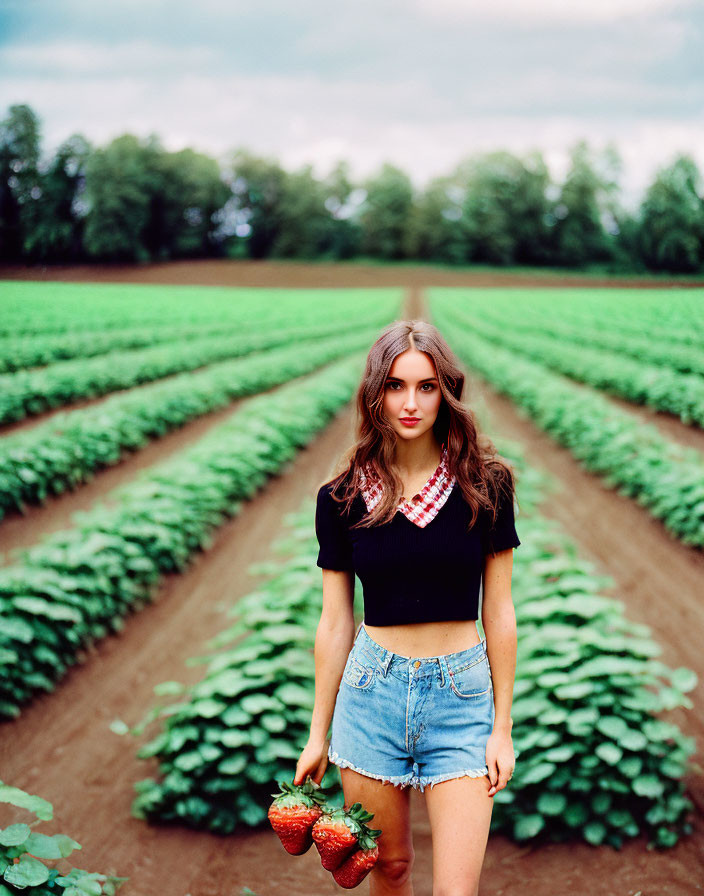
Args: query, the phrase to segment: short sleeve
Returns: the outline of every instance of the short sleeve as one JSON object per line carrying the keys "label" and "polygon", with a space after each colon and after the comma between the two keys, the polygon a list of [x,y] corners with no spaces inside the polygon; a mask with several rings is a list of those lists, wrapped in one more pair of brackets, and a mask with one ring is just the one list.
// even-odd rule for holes
{"label": "short sleeve", "polygon": [[334,501],[330,493],[330,485],[326,484],[321,487],[318,493],[315,520],[315,528],[319,546],[317,565],[323,569],[344,570],[354,570],[351,543],[347,526],[340,513],[342,505]]}
{"label": "short sleeve", "polygon": [[507,495],[502,491],[499,498],[496,518],[491,526],[491,513],[489,513],[487,525],[484,537],[484,554],[494,554],[506,549],[518,547],[521,543],[518,537],[515,526],[515,518],[517,514],[517,509],[515,495],[511,494]]}

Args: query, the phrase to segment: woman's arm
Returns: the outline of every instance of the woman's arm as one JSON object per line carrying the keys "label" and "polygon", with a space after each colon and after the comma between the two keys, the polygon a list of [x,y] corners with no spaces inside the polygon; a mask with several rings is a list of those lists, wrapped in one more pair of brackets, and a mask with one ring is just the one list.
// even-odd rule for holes
{"label": "woman's arm", "polygon": [[486,556],[485,562],[482,610],[482,624],[484,629],[494,692],[495,719],[493,729],[486,746],[486,760],[490,782],[488,794],[491,798],[506,786],[513,773],[515,758],[511,734],[513,722],[510,715],[515,677],[517,649],[516,619],[511,594],[511,580],[513,561],[513,549],[509,548]]}
{"label": "woman's arm", "polygon": [[354,586],[354,572],[323,569],[323,607],[315,638],[315,702],[311,723],[309,740],[323,741],[327,736],[344,667],[353,643],[355,628],[353,612]]}
{"label": "woman's arm", "polygon": [[488,554],[485,560],[482,608],[482,624],[485,634],[494,691],[495,715],[494,730],[503,730],[510,733],[512,727],[511,710],[516,667],[517,643],[516,618],[511,593],[511,581],[513,562],[513,549],[509,548],[494,555]]}
{"label": "woman's arm", "polygon": [[346,660],[353,644],[355,628],[353,610],[355,576],[353,571],[323,569],[323,607],[315,638],[315,700],[308,741],[300,756],[294,778],[294,784],[304,784],[307,774],[319,784],[327,767],[327,737]]}

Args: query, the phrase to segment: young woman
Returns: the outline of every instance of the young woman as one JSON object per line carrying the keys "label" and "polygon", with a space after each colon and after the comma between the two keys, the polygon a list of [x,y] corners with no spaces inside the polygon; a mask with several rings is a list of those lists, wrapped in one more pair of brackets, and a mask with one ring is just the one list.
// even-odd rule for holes
{"label": "young woman", "polygon": [[[371,896],[412,896],[413,850],[410,820],[410,786],[425,794],[433,841],[433,896],[476,896],[495,794],[506,786],[515,766],[510,717],[516,660],[516,626],[511,594],[513,549],[520,544],[514,524],[514,471],[498,457],[491,441],[479,434],[473,414],[460,403],[465,379],[451,350],[434,325],[414,319],[388,325],[371,348],[357,396],[357,440],[341,465],[341,472],[318,490],[315,524],[320,548],[317,564],[323,571],[323,608],[315,640],[316,686],[309,740],[298,761],[294,783],[303,784],[307,775],[320,784],[329,760],[339,766],[346,806],[358,801],[374,815],[374,827],[381,830],[378,860],[369,876]],[[363,584],[364,620],[355,633],[353,607],[355,573]],[[480,639],[476,625],[481,580],[484,639]]]}

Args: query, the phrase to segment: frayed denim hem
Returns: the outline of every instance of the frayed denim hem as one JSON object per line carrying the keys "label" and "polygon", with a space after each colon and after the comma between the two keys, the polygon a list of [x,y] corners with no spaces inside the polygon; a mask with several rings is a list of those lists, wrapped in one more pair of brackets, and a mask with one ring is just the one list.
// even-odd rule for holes
{"label": "frayed denim hem", "polygon": [[485,766],[484,769],[470,769],[444,775],[432,776],[423,776],[415,778],[419,785],[420,793],[424,792],[425,787],[429,784],[432,788],[435,784],[458,778],[463,776],[476,777],[482,777],[488,774],[488,767]]}
{"label": "frayed denim hem", "polygon": [[341,757],[329,746],[328,755],[329,760],[341,768],[350,768],[358,773],[371,778],[402,787],[411,786],[423,793],[426,786],[430,785],[431,789],[435,784],[465,776],[474,777],[482,777],[489,774],[487,765],[482,769],[469,769],[438,776],[418,776],[413,772],[400,776],[390,776],[378,775],[359,768],[349,761]]}
{"label": "frayed denim hem", "polygon": [[329,747],[328,754],[329,760],[341,768],[350,768],[356,772],[365,776],[401,787],[411,785],[414,780],[414,773],[410,771],[407,775],[397,776],[391,776],[377,775],[357,767],[347,760],[343,758]]}

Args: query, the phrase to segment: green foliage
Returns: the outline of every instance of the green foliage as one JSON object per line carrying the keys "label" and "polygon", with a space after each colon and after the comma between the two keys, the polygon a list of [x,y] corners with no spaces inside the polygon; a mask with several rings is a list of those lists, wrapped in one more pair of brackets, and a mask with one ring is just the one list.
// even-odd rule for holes
{"label": "green foliage", "polygon": [[443,331],[460,358],[527,411],[539,425],[567,447],[590,470],[603,476],[607,484],[636,499],[687,545],[704,546],[704,467],[700,453],[663,437],[654,426],[641,422],[597,392],[551,372],[543,365],[521,358],[512,350],[505,349],[473,333],[457,318],[457,310],[451,307],[452,291],[432,290],[430,299],[433,321]]}
{"label": "green foliage", "polygon": [[212,254],[215,248],[216,214],[227,202],[230,192],[221,175],[218,164],[212,159],[191,149],[170,153],[164,151],[155,135],[142,141],[129,133],[115,139],[106,148],[95,150],[88,160],[86,171],[86,198],[89,208],[86,218],[84,242],[87,253],[105,260],[128,261],[171,258]]}
{"label": "green foliage", "polygon": [[405,256],[407,241],[407,228],[413,202],[413,190],[411,182],[407,175],[396,167],[387,163],[376,175],[365,183],[366,198],[360,213],[360,223],[362,235],[362,251],[371,256],[387,259],[399,259]]}
{"label": "green foliage", "polygon": [[[158,758],[160,779],[148,778],[137,782],[133,811],[136,817],[172,821],[228,833],[241,825],[255,827],[265,823],[275,780],[293,780],[297,759],[307,740],[314,699],[315,664],[311,647],[323,605],[310,522],[314,509],[307,499],[303,508],[287,519],[288,533],[275,547],[291,555],[277,564],[267,582],[240,600],[227,613],[237,619],[208,643],[213,652],[193,659],[199,664],[208,664],[200,681],[186,689],[177,704],[155,706],[146,721],[163,718],[163,730],[138,751],[140,758]],[[338,803],[343,801],[336,777]]]}
{"label": "green foliage", "polygon": [[[339,325],[328,324],[317,331],[313,326],[304,331],[280,329],[259,336],[232,338],[233,348],[248,349],[270,342],[285,345],[247,355],[243,358],[209,366],[200,372],[183,374],[132,392],[121,392],[100,405],[61,414],[27,431],[7,437],[0,442],[0,519],[10,510],[23,510],[25,505],[43,503],[49,495],[78,487],[100,468],[118,463],[126,451],[139,449],[151,438],[157,438],[199,416],[226,405],[232,401],[278,385],[352,351],[362,349],[373,341],[377,334],[376,328],[338,335]],[[334,333],[322,339],[319,334]],[[385,310],[382,319],[389,320]]]}
{"label": "green foliage", "polygon": [[299,171],[286,174],[279,212],[278,230],[271,251],[271,256],[277,258],[289,258],[312,259],[322,254],[325,245],[327,229],[330,216],[325,206],[325,196],[323,185],[315,179],[311,166],[306,166]]}
{"label": "green foliage", "polygon": [[339,162],[322,183],[325,199],[325,206],[330,215],[323,248],[323,256],[332,259],[350,259],[359,253],[361,242],[361,230],[356,215],[359,196],[364,192],[357,188],[350,178],[348,162]]}
{"label": "green foliage", "polygon": [[671,165],[660,170],[657,174],[654,182],[648,189],[640,210],[639,237],[641,251],[647,265],[654,270],[668,270],[674,272],[692,272],[700,269],[704,260],[704,201],[700,193],[700,175],[694,160],[688,156],[680,156]]}
{"label": "green foliage", "polygon": [[76,661],[79,648],[121,627],[122,617],[147,601],[161,575],[186,568],[191,556],[208,545],[211,532],[228,516],[236,515],[243,500],[250,497],[326,424],[342,404],[350,400],[359,379],[362,360],[356,355],[242,404],[234,414],[186,452],[154,468],[113,495],[115,506],[99,506],[77,516],[78,528],[55,533],[24,553],[20,562],[0,570],[0,716],[18,716],[21,705],[38,690],[50,691],[69,665]]}
{"label": "green foliage", "polygon": [[[564,315],[555,321],[552,307],[548,319],[536,317],[536,324],[531,328],[519,323],[525,312],[516,308],[515,297],[508,301],[494,300],[490,308],[485,308],[483,295],[468,294],[456,318],[458,325],[492,342],[517,352],[575,380],[616,395],[635,404],[645,404],[658,410],[678,416],[683,422],[704,425],[704,357],[699,346],[692,346],[688,352],[678,340],[678,331],[672,333],[674,340],[668,344],[669,333],[660,320],[660,309],[653,309],[649,315],[643,308],[633,308],[642,333],[660,331],[657,343],[647,336],[632,339],[632,348],[628,352],[628,340],[622,334],[600,330],[585,333],[574,324],[568,326]],[[683,373],[676,369],[668,369],[668,361],[675,367],[695,368],[693,373]],[[509,314],[515,326],[507,328],[505,323]],[[584,343],[590,341],[596,346],[589,348]],[[606,343],[604,350],[597,346]]]}
{"label": "green foliage", "polygon": [[631,623],[625,618],[622,603],[598,594],[601,586],[612,586],[612,581],[595,576],[590,564],[578,558],[575,549],[554,524],[533,517],[523,523],[521,553],[516,559],[513,590],[518,630],[518,659],[512,711],[514,748],[517,760],[510,786],[496,795],[492,826],[519,839],[568,840],[580,835],[590,843],[619,847],[625,839],[647,833],[650,847],[674,845],[682,834],[691,832],[688,816],[694,806],[684,793],[682,781],[689,773],[688,759],[695,751],[694,738],[685,737],[676,726],[657,717],[661,712],[694,705],[684,693],[695,688],[697,677],[689,668],[670,669],[655,658],[661,652],[646,626]]}
{"label": "green foliage", "polygon": [[[195,330],[206,328],[205,336],[217,325],[226,328],[240,325],[245,329],[291,326],[299,322],[306,309],[318,302],[317,313],[319,318],[323,308],[326,319],[349,323],[349,307],[360,307],[365,314],[373,309],[376,302],[382,302],[395,291],[387,289],[317,289],[310,291],[281,288],[232,288],[228,287],[121,283],[80,283],[4,280],[0,296],[0,337],[37,336],[44,338],[51,334],[68,338],[70,334],[84,334],[100,330],[108,333],[127,328],[142,328],[152,333],[165,331],[176,326]],[[394,293],[400,303],[402,293],[398,288]]]}
{"label": "green foliage", "polygon": [[35,191],[32,195],[32,201],[27,203],[23,230],[24,254],[29,262],[65,262],[79,259],[82,251],[83,221],[79,211],[85,186],[85,167],[92,150],[90,144],[80,134],[74,134],[59,147],[46,170],[38,173]]}
{"label": "green foliage", "polygon": [[114,896],[118,888],[129,879],[71,868],[64,873],[55,867],[47,867],[42,860],[58,860],[66,858],[76,849],[82,849],[81,845],[70,837],[62,834],[48,835],[31,830],[40,821],[52,820],[53,814],[52,804],[38,796],[31,795],[20,789],[9,786],[0,781],[0,802],[12,805],[30,812],[37,817],[30,825],[20,821],[0,830],[0,871],[2,878],[0,884],[0,896],[22,893],[26,896],[104,896]]}
{"label": "green foliage", "polygon": [[539,264],[548,262],[550,238],[549,222],[550,204],[547,198],[547,190],[550,180],[547,168],[540,154],[535,152],[524,161],[507,152],[495,152],[472,158],[459,167],[457,178],[462,184],[464,196],[462,223],[467,243],[466,257],[470,260],[492,264]]}
{"label": "green foliage", "polygon": [[[88,398],[127,388],[188,370],[193,370],[223,359],[244,355],[292,340],[326,333],[326,328],[320,326],[320,307],[313,303],[307,307],[299,294],[297,303],[299,312],[295,324],[288,323],[286,311],[278,317],[269,313],[259,315],[251,311],[237,322],[236,316],[228,326],[224,325],[215,335],[170,343],[163,343],[133,351],[115,352],[89,359],[67,360],[40,368],[0,376],[0,423],[15,421],[79,399]],[[344,294],[340,299],[340,307],[331,311],[327,332],[331,331],[336,323],[338,328],[348,329],[351,309],[362,310],[351,302],[344,306]],[[371,322],[388,319],[389,305],[382,314],[374,308],[372,295],[361,304],[370,310]],[[267,322],[271,325],[270,331],[263,328]]]}
{"label": "green foliage", "polygon": [[158,165],[161,181],[156,199],[152,201],[151,218],[148,234],[147,248],[152,257],[173,258],[210,256],[217,253],[219,241],[217,234],[219,213],[232,194],[222,177],[217,161],[188,148],[177,152],[159,154]]}
{"label": "green foliage", "polygon": [[286,173],[276,161],[259,158],[245,151],[238,151],[232,160],[233,176],[232,189],[238,224],[242,226],[248,234],[246,238],[249,257],[264,258],[272,254],[275,242],[279,233],[279,210],[284,198],[286,186]]}
{"label": "green foliage", "polygon": [[454,177],[441,177],[432,180],[417,198],[410,213],[405,240],[405,248],[407,257],[450,264],[460,264],[468,261],[468,248],[463,219],[462,202],[464,191]]}
{"label": "green foliage", "polygon": [[32,190],[37,184],[40,152],[39,119],[27,104],[9,106],[8,114],[0,123],[0,261],[10,262],[22,258],[23,236],[27,226],[27,211],[32,201]]}
{"label": "green foliage", "polygon": [[[592,347],[658,367],[658,376],[667,380],[672,370],[704,376],[704,358],[700,344],[704,336],[704,319],[700,326],[701,294],[699,290],[678,290],[676,294],[656,289],[557,289],[553,290],[519,289],[502,290],[492,289],[490,306],[486,301],[487,291],[462,291],[462,310],[480,312],[482,321],[489,325],[503,323],[509,313],[514,324],[513,337],[517,339],[524,333],[527,343],[540,336],[571,346],[573,353],[581,355],[582,347]],[[677,412],[685,422],[691,422],[681,407]],[[640,402],[643,398],[632,393],[631,400]],[[608,330],[602,324],[607,314],[609,323]],[[652,401],[660,400],[656,393],[651,391]]]}
{"label": "green foliage", "polygon": [[585,141],[579,141],[571,152],[571,167],[563,184],[555,211],[556,222],[555,227],[556,261],[567,266],[580,266],[590,262],[608,259],[613,253],[612,242],[606,232],[603,219],[605,213],[612,210],[609,201],[616,189],[616,176],[620,167],[620,161],[613,146],[600,155],[591,152]]}
{"label": "green foliage", "polygon": [[84,243],[88,255],[111,261],[140,261],[149,259],[145,243],[150,220],[150,199],[156,194],[157,163],[160,147],[155,136],[144,142],[132,135],[126,134],[115,139],[105,149],[96,149],[88,160],[86,167],[86,199],[89,209],[85,220]]}

